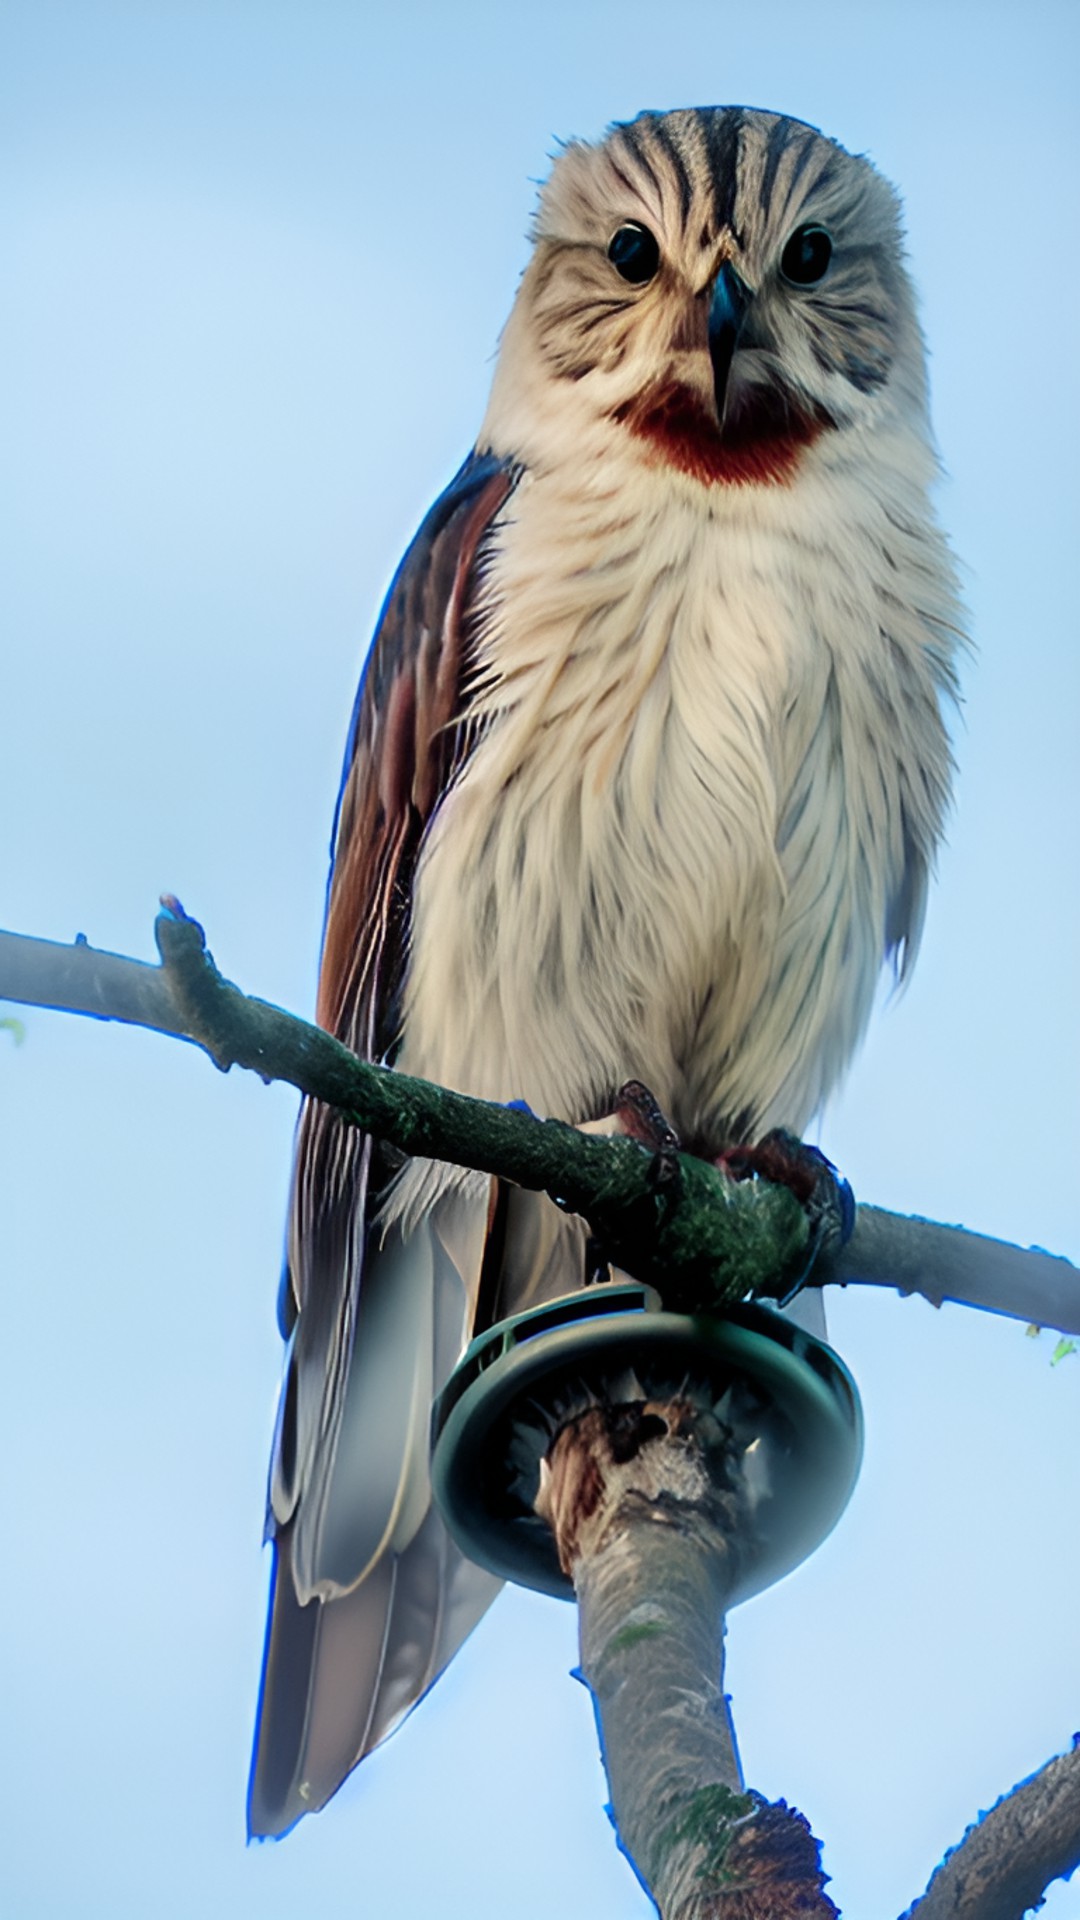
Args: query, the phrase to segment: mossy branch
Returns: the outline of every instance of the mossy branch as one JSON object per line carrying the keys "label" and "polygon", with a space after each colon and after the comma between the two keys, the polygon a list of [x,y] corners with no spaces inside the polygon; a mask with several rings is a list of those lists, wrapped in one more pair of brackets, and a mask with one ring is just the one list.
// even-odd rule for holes
{"label": "mossy branch", "polygon": [[468,1096],[360,1060],[331,1035],[241,991],[220,976],[206,948],[202,928],[171,900],[156,921],[155,931],[165,975],[189,1036],[203,1046],[223,1071],[235,1064],[287,1082],[333,1106],[355,1124],[408,1154],[454,1162],[550,1195],[562,1207],[586,1217],[615,1261],[637,1277],[659,1283],[669,1305],[720,1306],[758,1288],[783,1291],[806,1263],[810,1230],[801,1206],[789,1191],[762,1181],[736,1183],[708,1162],[681,1154],[676,1177],[660,1186],[654,1174],[654,1156],[633,1140],[584,1134],[568,1124]]}
{"label": "mossy branch", "polygon": [[[169,897],[155,925],[160,967],[94,949],[81,937],[71,946],[0,932],[0,999],[136,1024],[199,1044],[223,1071],[237,1064],[333,1105],[355,1124],[409,1153],[449,1160],[551,1195],[560,1205],[586,1216],[626,1271],[654,1283],[669,1306],[708,1311],[753,1291],[778,1296],[804,1273],[812,1239],[808,1217],[788,1190],[758,1179],[737,1183],[708,1162],[680,1154],[673,1179],[652,1154],[632,1140],[589,1135],[563,1123],[481,1101],[360,1061],[326,1032],[236,989],[215,968],[200,927]],[[1066,1261],[950,1227],[862,1206],[847,1246],[826,1250],[809,1283],[889,1285],[934,1302],[953,1299],[1080,1335],[1080,1273]],[[693,1885],[679,1911],[722,1918],[780,1913],[778,1878],[803,1901],[799,1913],[834,1912],[820,1882],[817,1847],[799,1814],[740,1791],[739,1771],[719,1726],[719,1768],[679,1804],[656,1870],[692,1869]],[[996,1920],[1020,1910],[1000,1900],[1027,1899],[1080,1861],[1080,1771],[1075,1753],[1050,1763],[968,1832],[911,1915]],[[607,1660],[645,1659],[656,1668],[656,1638],[650,1622],[623,1619],[606,1643]],[[1023,1888],[1008,1877],[1022,1854]],[[711,1862],[715,1887],[700,1879]]]}
{"label": "mossy branch", "polygon": [[200,1045],[224,1072],[236,1064],[325,1101],[403,1152],[449,1160],[551,1195],[561,1205],[586,1217],[620,1266],[659,1287],[670,1307],[713,1309],[753,1292],[781,1298],[798,1282],[888,1286],[941,1304],[946,1300],[977,1306],[1070,1334],[1080,1334],[1080,1273],[1068,1262],[1037,1249],[1022,1249],[964,1230],[860,1205],[848,1243],[823,1246],[809,1274],[811,1226],[789,1190],[758,1179],[735,1182],[708,1161],[680,1154],[676,1179],[658,1183],[655,1159],[632,1140],[590,1135],[563,1123],[462,1095],[362,1061],[323,1030],[241,991],[218,973],[198,924],[168,895],[154,927],[162,963],[158,967],[93,948],[81,936],[70,946],[0,931],[0,999],[141,1025]]}

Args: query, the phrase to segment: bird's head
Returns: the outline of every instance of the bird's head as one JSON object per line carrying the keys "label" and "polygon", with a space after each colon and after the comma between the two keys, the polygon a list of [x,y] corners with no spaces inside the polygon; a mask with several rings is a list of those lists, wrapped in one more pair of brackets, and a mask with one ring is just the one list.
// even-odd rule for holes
{"label": "bird's head", "polygon": [[808,125],[776,114],[738,107],[642,114],[613,128],[598,146],[575,141],[562,148],[540,197],[532,254],[504,337],[488,421],[495,441],[509,424],[523,454],[533,422],[585,432],[603,422],[630,436],[646,459],[679,469],[707,487],[789,479],[809,443],[866,423],[882,410],[883,397],[921,419],[925,402],[922,346],[902,254],[899,201],[868,160],[851,155]]}

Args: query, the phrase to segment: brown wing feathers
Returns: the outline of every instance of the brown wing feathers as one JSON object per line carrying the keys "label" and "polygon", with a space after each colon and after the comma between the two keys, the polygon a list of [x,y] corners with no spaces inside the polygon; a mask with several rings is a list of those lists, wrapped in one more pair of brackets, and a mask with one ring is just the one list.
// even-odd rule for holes
{"label": "brown wing feathers", "polygon": [[[365,1747],[378,1701],[395,1583],[395,1556],[387,1552],[351,1592],[321,1600],[307,1597],[320,1583],[320,1521],[330,1485],[355,1336],[362,1346],[366,1316],[360,1310],[371,1143],[318,1102],[305,1103],[298,1131],[290,1228],[288,1321],[296,1324],[279,1433],[285,1436],[274,1471],[268,1530],[275,1543],[275,1568],[249,1804],[252,1833],[281,1833],[306,1809],[328,1798]],[[354,709],[336,825],[318,999],[318,1021],[367,1058],[391,1057],[399,1037],[399,995],[407,951],[413,872],[423,833],[468,746],[458,719],[469,645],[469,615],[484,538],[514,484],[514,474],[492,457],[472,456],[428,515],[391,585]]]}
{"label": "brown wing feathers", "polygon": [[366,1025],[387,1051],[398,1035],[385,1031],[403,968],[412,868],[422,833],[451,777],[462,744],[455,726],[468,638],[468,604],[481,539],[514,484],[506,468],[489,458],[468,463],[424,523],[390,590],[371,659],[358,700],[338,822],[318,999],[318,1020],[345,1038]]}

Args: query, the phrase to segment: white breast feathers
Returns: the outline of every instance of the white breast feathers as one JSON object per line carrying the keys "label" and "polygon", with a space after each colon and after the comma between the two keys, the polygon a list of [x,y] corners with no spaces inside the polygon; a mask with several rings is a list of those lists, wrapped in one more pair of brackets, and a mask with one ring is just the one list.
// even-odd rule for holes
{"label": "white breast feathers", "polygon": [[473,696],[479,742],[431,825],[418,867],[401,1067],[456,1087],[577,1121],[597,1114],[626,1077],[645,1079],[687,1141],[719,1145],[781,1123],[801,1130],[848,1063],[866,1022],[883,959],[917,941],[926,881],[946,802],[950,754],[938,706],[952,678],[947,628],[954,615],[951,563],[925,504],[925,473],[901,478],[914,448],[899,441],[891,479],[878,431],[870,483],[852,447],[813,449],[791,485],[702,489],[635,462],[606,485],[569,486],[565,468],[520,483],[494,540],[486,579],[480,669]]}

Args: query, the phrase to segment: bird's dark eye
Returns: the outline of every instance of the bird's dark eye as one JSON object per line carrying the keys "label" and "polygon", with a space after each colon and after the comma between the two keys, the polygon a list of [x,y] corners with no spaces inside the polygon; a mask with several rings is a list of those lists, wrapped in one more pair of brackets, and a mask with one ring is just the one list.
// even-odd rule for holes
{"label": "bird's dark eye", "polygon": [[808,225],[797,230],[786,243],[781,258],[781,272],[788,281],[798,286],[810,286],[820,281],[828,269],[833,249],[831,237],[822,226]]}
{"label": "bird's dark eye", "polygon": [[607,247],[608,258],[626,281],[635,285],[645,284],[655,276],[659,266],[660,254],[657,240],[647,228],[635,222],[627,222],[616,231]]}

